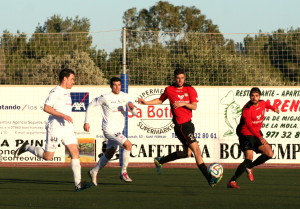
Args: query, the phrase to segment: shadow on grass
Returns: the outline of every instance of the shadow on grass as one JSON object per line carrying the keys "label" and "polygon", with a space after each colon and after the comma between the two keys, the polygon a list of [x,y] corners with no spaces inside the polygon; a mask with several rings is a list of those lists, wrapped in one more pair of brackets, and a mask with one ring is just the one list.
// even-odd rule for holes
{"label": "shadow on grass", "polygon": [[53,185],[51,184],[55,185],[59,184],[60,185],[68,185],[74,182],[68,181],[59,181],[43,180],[34,180],[18,179],[0,179],[0,183],[2,184],[9,183],[18,183],[19,185],[19,183],[23,184],[21,183],[28,184],[48,184]]}

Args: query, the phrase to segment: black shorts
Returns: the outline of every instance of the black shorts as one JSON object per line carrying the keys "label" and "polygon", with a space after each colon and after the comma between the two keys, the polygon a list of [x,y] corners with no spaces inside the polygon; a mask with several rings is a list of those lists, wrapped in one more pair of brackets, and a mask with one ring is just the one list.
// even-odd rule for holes
{"label": "black shorts", "polygon": [[194,124],[190,121],[182,124],[176,124],[174,128],[175,133],[178,139],[179,139],[185,148],[190,147],[188,146],[194,142],[198,142],[197,141],[194,135],[195,131],[195,129]]}
{"label": "black shorts", "polygon": [[257,148],[262,145],[263,145],[260,140],[260,139],[254,136],[250,135],[244,135],[240,134],[239,136],[239,140],[240,148],[242,151],[251,150],[256,151],[254,152],[258,153],[262,152]]}

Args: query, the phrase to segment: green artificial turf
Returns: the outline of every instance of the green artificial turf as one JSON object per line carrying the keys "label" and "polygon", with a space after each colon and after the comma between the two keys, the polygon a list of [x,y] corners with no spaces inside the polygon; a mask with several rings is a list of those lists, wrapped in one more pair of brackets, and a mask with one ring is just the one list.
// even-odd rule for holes
{"label": "green artificial turf", "polygon": [[[226,188],[226,184],[235,170],[233,169],[225,169],[223,179],[215,188],[210,188],[202,175],[198,169],[172,168],[164,168],[162,175],[157,175],[154,168],[128,168],[129,175],[133,180],[132,184],[123,182],[119,179],[119,168],[104,168],[98,178],[99,182],[98,186],[79,192],[74,192],[73,180],[70,168],[0,168],[0,208],[41,209],[46,208],[57,209],[86,208],[90,209],[97,208],[116,208],[131,209],[133,208],[150,209],[160,208],[165,209],[170,208],[174,209],[181,208],[226,209],[258,209],[262,208],[267,209],[291,209],[300,207],[300,169],[255,169],[255,182],[251,182],[247,179],[245,174],[240,178],[238,182],[241,187],[240,189],[230,189]],[[82,171],[83,180],[89,180],[87,174],[88,168],[83,168]]]}

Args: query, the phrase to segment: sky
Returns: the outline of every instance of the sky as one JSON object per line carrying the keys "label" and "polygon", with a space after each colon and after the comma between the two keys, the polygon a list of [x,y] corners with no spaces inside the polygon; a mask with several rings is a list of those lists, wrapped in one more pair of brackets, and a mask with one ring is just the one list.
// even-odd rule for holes
{"label": "sky", "polygon": [[[90,32],[101,31],[121,30],[123,26],[122,17],[124,12],[130,8],[135,7],[139,10],[144,8],[148,9],[159,1],[157,0],[46,0],[0,0],[1,4],[0,9],[0,34],[5,30],[15,34],[18,30],[25,33],[33,33],[38,24],[42,25],[54,14],[59,15],[63,18],[69,17],[74,19],[77,15],[80,19],[84,17],[89,19],[91,24]],[[292,27],[295,29],[300,27],[300,0],[202,0],[169,0],[168,2],[176,6],[184,5],[189,7],[194,6],[202,11],[201,12],[207,19],[211,19],[214,24],[218,25],[220,32],[230,38],[230,33],[257,33],[260,31],[269,33],[281,29],[287,30]],[[96,41],[95,45],[108,51],[121,46],[120,39],[120,31],[112,33],[105,33],[104,37]]]}

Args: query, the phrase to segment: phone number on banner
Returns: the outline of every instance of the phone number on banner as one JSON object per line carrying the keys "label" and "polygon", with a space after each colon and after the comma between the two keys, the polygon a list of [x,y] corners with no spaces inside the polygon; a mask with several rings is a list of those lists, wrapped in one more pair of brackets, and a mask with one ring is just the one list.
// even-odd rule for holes
{"label": "phone number on banner", "polygon": [[285,131],[281,132],[277,131],[267,131],[266,134],[266,138],[300,138],[300,132],[298,131],[294,133],[290,131]]}
{"label": "phone number on banner", "polygon": [[[217,138],[217,134],[215,133],[195,133],[194,136],[195,138],[210,139],[215,139]],[[172,138],[177,138],[176,134],[174,133],[172,133]]]}

